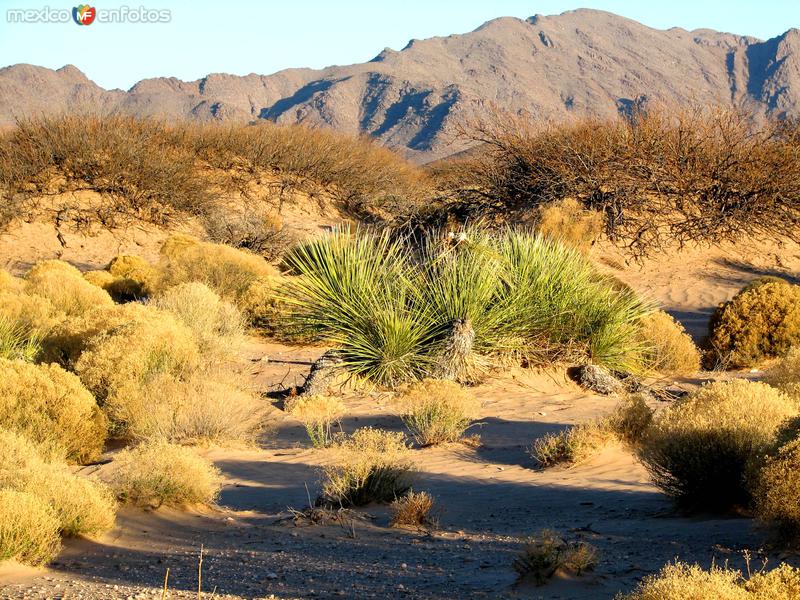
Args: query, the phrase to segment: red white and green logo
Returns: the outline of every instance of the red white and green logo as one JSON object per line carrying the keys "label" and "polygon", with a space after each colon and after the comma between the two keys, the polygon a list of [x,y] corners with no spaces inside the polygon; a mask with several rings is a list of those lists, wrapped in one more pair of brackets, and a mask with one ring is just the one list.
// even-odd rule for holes
{"label": "red white and green logo", "polygon": [[80,5],[73,8],[73,20],[79,25],[89,25],[95,20],[96,14],[96,9],[88,5]]}

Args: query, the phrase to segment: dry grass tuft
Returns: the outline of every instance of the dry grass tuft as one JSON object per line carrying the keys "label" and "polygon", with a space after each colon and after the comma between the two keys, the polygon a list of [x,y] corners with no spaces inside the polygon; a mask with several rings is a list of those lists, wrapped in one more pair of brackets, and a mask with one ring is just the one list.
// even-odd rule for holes
{"label": "dry grass tuft", "polygon": [[6,560],[13,559],[25,564],[40,566],[49,562],[60,552],[59,522],[54,512],[46,503],[30,493],[9,489],[0,489],[0,563]]}
{"label": "dry grass tuft", "polygon": [[426,492],[415,492],[409,489],[408,493],[392,502],[390,508],[392,512],[391,523],[392,528],[401,526],[410,527],[436,527],[436,519],[432,514],[435,504],[433,497]]}
{"label": "dry grass tuft", "polygon": [[566,245],[587,252],[599,239],[603,231],[604,224],[603,215],[596,211],[586,210],[576,199],[569,198],[550,204],[544,205],[539,208],[537,221],[535,229],[541,235],[557,240]]}
{"label": "dry grass tuft", "polygon": [[107,422],[93,397],[76,376],[55,365],[34,365],[18,360],[0,359],[0,427],[18,432],[30,438],[47,454],[83,463],[90,462],[98,457],[103,449],[107,432]]}
{"label": "dry grass tuft", "polygon": [[792,348],[784,357],[779,360],[768,369],[765,374],[764,381],[770,385],[779,389],[800,403],[800,348]]}
{"label": "dry grass tuft", "polygon": [[408,480],[412,465],[410,453],[402,433],[392,432],[367,427],[356,430],[352,435],[338,437],[329,449],[331,462],[323,467],[322,503],[338,506],[360,506],[375,502],[390,502],[403,495],[409,488]]}
{"label": "dry grass tuft", "polygon": [[682,325],[667,313],[661,310],[657,310],[650,313],[640,320],[640,333],[643,344],[647,347],[646,358],[652,369],[664,375],[675,376],[692,374],[700,370],[700,352],[690,336],[686,332]]}
{"label": "dry grass tuft", "polygon": [[339,399],[327,396],[317,395],[311,395],[292,398],[286,403],[286,411],[303,424],[314,447],[327,447],[333,439],[332,427],[339,423],[340,418],[345,414],[346,407]]}
{"label": "dry grass tuft", "polygon": [[607,426],[621,442],[635,449],[645,437],[653,421],[654,411],[647,404],[643,396],[638,394],[632,394],[623,398],[606,421]]}
{"label": "dry grass tuft", "polygon": [[87,281],[75,267],[61,261],[53,260],[48,260],[36,264],[25,277],[25,290],[28,294],[41,296],[48,299],[56,311],[62,312],[69,316],[79,316],[99,307],[110,306],[114,303],[108,293]]}
{"label": "dry grass tuft", "polygon": [[589,459],[596,455],[604,448],[615,441],[615,437],[603,420],[596,420],[585,423],[581,423],[570,427],[558,433],[549,433],[535,441],[530,451],[530,455],[543,467],[549,467],[561,463],[573,465]]}
{"label": "dry grass tuft", "polygon": [[789,419],[798,415],[798,405],[783,393],[765,384],[738,379],[725,382],[716,382],[701,388],[688,397],[668,407],[656,417],[640,447],[639,454],[657,486],[686,508],[720,510],[749,505],[750,497],[745,480],[748,469],[772,446],[782,426]]}
{"label": "dry grass tuft", "polygon": [[425,446],[458,441],[479,413],[480,401],[468,390],[452,381],[427,379],[422,381],[408,385],[399,396],[398,401],[401,407],[403,421],[411,432],[414,438],[420,445]]}
{"label": "dry grass tuft", "polygon": [[530,578],[538,585],[543,585],[560,569],[579,576],[595,567],[598,559],[598,552],[596,548],[582,541],[566,541],[556,531],[545,529],[525,539],[523,549],[513,562],[513,566],[520,578]]}
{"label": "dry grass tuft", "polygon": [[181,507],[196,504],[209,504],[214,502],[221,486],[221,474],[211,463],[188,448],[163,441],[155,440],[120,452],[113,462],[117,465],[112,486],[121,501],[144,507],[156,508],[165,505]]}

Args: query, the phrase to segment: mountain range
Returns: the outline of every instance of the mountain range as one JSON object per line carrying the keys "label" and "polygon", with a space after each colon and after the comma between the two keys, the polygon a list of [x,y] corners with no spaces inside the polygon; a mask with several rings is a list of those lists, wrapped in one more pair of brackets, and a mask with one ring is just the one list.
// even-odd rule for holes
{"label": "mountain range", "polygon": [[348,133],[368,135],[420,162],[444,156],[459,149],[452,134],[461,117],[481,114],[494,104],[511,111],[523,110],[540,119],[556,120],[585,115],[611,116],[645,101],[715,103],[738,106],[755,114],[788,117],[800,116],[800,30],[794,28],[768,41],[710,30],[654,29],[627,18],[596,10],[581,9],[557,15],[493,19],[469,33],[411,41],[400,52],[387,48],[367,63],[319,69],[289,69],[270,75],[237,76],[217,73],[190,82],[164,77],[141,80],[128,90],[103,90],[73,65],[54,70],[21,63],[0,69],[0,125],[10,125],[19,117],[78,111],[131,114],[176,120],[299,123],[331,127]]}

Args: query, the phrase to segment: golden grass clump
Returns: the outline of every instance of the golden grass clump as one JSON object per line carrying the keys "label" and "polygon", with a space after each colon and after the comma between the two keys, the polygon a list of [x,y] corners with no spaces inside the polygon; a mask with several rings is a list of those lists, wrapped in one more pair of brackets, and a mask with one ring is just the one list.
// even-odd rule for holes
{"label": "golden grass clump", "polygon": [[653,409],[649,407],[641,394],[631,394],[623,398],[606,421],[606,425],[622,443],[634,448],[639,445],[646,435],[652,423],[654,415]]}
{"label": "golden grass clump", "polygon": [[203,369],[179,379],[168,373],[156,375],[144,382],[132,380],[118,388],[106,401],[104,406],[117,434],[136,440],[159,439],[182,443],[196,443],[209,442],[224,443],[252,441],[260,429],[267,406],[255,393],[241,387],[232,374]]}
{"label": "golden grass clump", "polygon": [[579,576],[583,573],[594,568],[599,558],[599,554],[596,548],[583,541],[568,541],[556,532],[549,529],[545,529],[524,539],[522,549],[512,563],[513,568],[521,579],[532,579],[536,585],[543,585],[559,571],[564,571]]}
{"label": "golden grass clump", "polygon": [[26,276],[25,291],[29,294],[39,295],[48,299],[56,311],[62,312],[69,316],[81,315],[98,307],[109,306],[113,304],[111,296],[105,291],[85,280],[80,272],[74,267],[62,261],[54,260],[48,260],[35,264]]}
{"label": "golden grass clump", "polygon": [[640,319],[640,334],[642,341],[646,348],[646,360],[653,370],[659,373],[672,376],[681,375],[690,375],[700,369],[700,352],[681,324],[665,311],[656,310]]}
{"label": "golden grass clump", "polygon": [[589,459],[597,454],[604,448],[615,441],[615,436],[601,419],[585,422],[567,428],[557,433],[549,433],[534,441],[530,454],[542,467],[549,467],[560,463],[577,464]]}
{"label": "golden grass clump", "polygon": [[0,427],[18,432],[29,437],[47,454],[82,463],[90,462],[98,457],[103,449],[107,433],[107,422],[95,399],[75,375],[54,364],[36,365],[17,360],[0,359]]}
{"label": "golden grass clump", "polygon": [[751,501],[745,478],[748,470],[773,444],[781,428],[789,419],[798,415],[798,405],[782,392],[763,383],[737,379],[706,385],[657,415],[639,449],[639,454],[657,486],[686,508],[725,510],[737,505],[746,506]]}
{"label": "golden grass clump", "polygon": [[114,461],[117,467],[112,485],[120,500],[140,506],[156,508],[165,505],[180,507],[197,504],[208,504],[214,502],[221,487],[221,474],[211,462],[199,456],[191,449],[161,440],[154,440],[120,452]]}
{"label": "golden grass clump", "polygon": [[30,493],[4,488],[0,492],[0,563],[11,559],[34,566],[41,566],[51,561],[57,555],[61,548],[59,533],[59,522],[53,510],[43,501]]}
{"label": "golden grass clump", "polygon": [[338,506],[360,506],[375,502],[390,502],[401,496],[409,489],[408,480],[413,464],[403,434],[366,427],[357,430],[350,436],[340,436],[328,450],[331,454],[331,461],[323,467],[322,502]]}
{"label": "golden grass clump", "polygon": [[536,227],[536,231],[542,235],[559,241],[566,245],[586,252],[593,246],[600,237],[603,231],[604,221],[602,213],[592,210],[586,210],[576,199],[568,198],[563,200],[539,206]]}
{"label": "golden grass clump", "polygon": [[250,286],[260,277],[267,277],[277,275],[277,270],[264,260],[261,256],[220,244],[204,242],[186,235],[174,235],[167,239],[161,249],[159,289],[163,290],[181,283],[196,281],[206,284],[226,300],[237,302],[244,296]]}
{"label": "golden grass clump", "polygon": [[739,570],[713,565],[708,571],[699,566],[677,562],[663,567],[659,573],[645,577],[632,593],[616,595],[616,600],[703,600],[712,598],[716,600],[795,600],[800,597],[800,570],[783,563],[775,569],[757,571],[747,578]]}
{"label": "golden grass clump", "polygon": [[764,382],[777,388],[800,402],[800,347],[794,347],[789,350],[787,354],[770,367],[765,373]]}
{"label": "golden grass clump", "polygon": [[338,399],[333,397],[320,395],[298,396],[289,400],[286,405],[286,411],[303,424],[314,447],[324,447],[329,445],[333,438],[333,426],[339,423],[340,418],[345,414],[345,405]]}
{"label": "golden grass clump", "polygon": [[753,494],[757,516],[763,520],[775,524],[785,533],[791,536],[800,532],[800,437],[780,447],[773,455],[768,457],[763,465],[754,477]]}
{"label": "golden grass clump", "polygon": [[733,367],[750,367],[767,358],[783,356],[794,345],[800,345],[800,286],[792,285],[782,281],[768,281],[758,285],[745,288],[730,300],[718,307],[710,322],[710,334],[708,343],[711,350],[709,360],[718,365]]}
{"label": "golden grass clump", "polygon": [[21,292],[24,287],[24,280],[14,276],[5,269],[0,268],[0,291],[9,292]]}
{"label": "golden grass clump", "polygon": [[244,331],[242,315],[234,305],[221,299],[218,294],[201,282],[189,282],[175,285],[152,300],[152,305],[174,315],[187,327],[191,330],[200,349],[205,354],[226,354],[235,353],[243,341]]}
{"label": "golden grass clump", "polygon": [[64,315],[59,313],[48,299],[38,295],[19,292],[0,290],[0,316],[21,329],[30,335],[41,337],[63,320]]}
{"label": "golden grass clump", "polygon": [[414,438],[420,445],[425,446],[458,441],[469,427],[472,421],[479,415],[480,401],[467,389],[452,381],[428,379],[408,385],[398,398],[403,421],[411,432]]}
{"label": "golden grass clump", "polygon": [[392,502],[390,506],[392,514],[390,523],[392,527],[397,527],[401,526],[410,527],[428,527],[436,524],[436,520],[432,514],[435,504],[433,497],[428,492],[416,492],[409,490],[406,494]]}
{"label": "golden grass clump", "polygon": [[84,273],[84,278],[90,283],[107,291],[115,301],[120,302],[134,301],[148,297],[152,292],[157,282],[158,276],[157,270],[143,259],[133,255],[118,255],[110,261],[105,270],[95,270]]}

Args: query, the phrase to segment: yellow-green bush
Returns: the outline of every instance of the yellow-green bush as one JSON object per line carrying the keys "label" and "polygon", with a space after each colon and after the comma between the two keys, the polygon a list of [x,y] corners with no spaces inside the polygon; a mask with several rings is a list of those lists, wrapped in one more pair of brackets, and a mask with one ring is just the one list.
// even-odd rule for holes
{"label": "yellow-green bush", "polygon": [[757,515],[763,520],[774,523],[788,534],[795,534],[800,531],[800,438],[789,442],[781,447],[771,456],[766,459],[765,464],[756,472],[753,494]]}
{"label": "yellow-green bush", "polygon": [[374,502],[390,502],[407,491],[409,474],[412,468],[410,453],[402,433],[385,431],[367,427],[356,430],[352,435],[339,437],[330,448],[331,461],[323,467],[323,497],[326,502],[338,506],[359,506]]}
{"label": "yellow-green bush", "polygon": [[640,319],[640,333],[642,341],[646,348],[646,359],[652,369],[665,375],[688,375],[700,370],[700,353],[696,345],[680,323],[667,313],[661,310],[656,310]]}
{"label": "yellow-green bush", "polygon": [[800,345],[800,286],[792,285],[785,282],[768,281],[759,285],[746,288],[727,302],[718,307],[710,322],[710,333],[708,343],[711,350],[711,361],[725,366],[746,367],[752,366],[765,359],[784,355],[794,345]]}
{"label": "yellow-green bush", "polygon": [[118,255],[110,261],[105,269],[118,280],[118,293],[127,295],[131,299],[142,298],[152,293],[159,277],[157,269],[141,257],[133,255]]}
{"label": "yellow-green bush", "polygon": [[318,447],[323,447],[328,445],[332,439],[332,427],[345,414],[345,406],[341,401],[333,397],[318,395],[311,395],[292,398],[286,404],[286,411],[301,422],[305,427],[313,446]]}
{"label": "yellow-green bush", "polygon": [[17,360],[0,359],[0,427],[21,433],[39,445],[45,453],[84,463],[94,460],[102,452],[107,432],[107,423],[92,394],[83,386],[78,378],[55,364],[45,365],[36,365]]}
{"label": "yellow-green bush", "polygon": [[655,484],[681,504],[689,508],[724,510],[736,505],[748,505],[751,499],[745,480],[748,470],[774,443],[781,426],[799,413],[797,404],[784,394],[766,384],[737,379],[707,385],[669,407],[656,416],[638,451]]}
{"label": "yellow-green bush", "polygon": [[47,298],[52,304],[55,310],[62,312],[69,316],[81,315],[99,307],[112,305],[113,301],[108,293],[85,280],[79,271],[74,267],[64,262],[56,260],[48,260],[36,264],[27,274],[25,280],[25,291],[30,294],[34,294]]}
{"label": "yellow-green bush", "polygon": [[220,299],[219,295],[201,282],[187,282],[169,288],[153,300],[153,305],[174,315],[191,330],[202,353],[231,353],[236,351],[243,340],[244,331],[242,315],[234,305]]}
{"label": "yellow-green bush", "polygon": [[208,461],[202,458],[189,448],[158,440],[145,443],[119,453],[113,462],[117,467],[112,485],[120,500],[141,506],[158,507],[162,505],[181,506],[213,502],[217,497],[221,484],[221,473]]}
{"label": "yellow-green bush", "polygon": [[174,235],[167,239],[161,249],[159,288],[163,290],[181,283],[196,281],[206,284],[227,300],[238,302],[244,295],[252,283],[260,277],[276,276],[277,271],[260,256],[224,245],[204,242],[186,235]]}
{"label": "yellow-green bush", "polygon": [[398,397],[403,421],[419,444],[425,446],[458,441],[474,419],[478,417],[481,402],[467,389],[452,381],[427,379],[408,385]]}
{"label": "yellow-green bush", "polygon": [[46,503],[30,493],[5,488],[0,490],[0,562],[11,559],[34,566],[39,566],[49,562],[60,552],[59,522],[54,512]]}
{"label": "yellow-green bush", "polygon": [[800,599],[800,571],[784,563],[775,569],[758,571],[748,579],[738,570],[714,565],[708,570],[703,570],[700,566],[678,562],[664,566],[659,573],[645,577],[633,593],[617,595],[617,600],[795,600]]}
{"label": "yellow-green bush", "polygon": [[9,291],[0,291],[0,316],[32,335],[41,337],[62,321],[65,315],[57,311],[48,299],[38,295]]}
{"label": "yellow-green bush", "polygon": [[16,433],[0,430],[0,486],[28,492],[47,503],[54,511],[59,521],[59,532],[65,536],[95,535],[113,527],[116,511],[116,503],[107,485],[73,474],[64,463],[47,461],[30,441]]}

